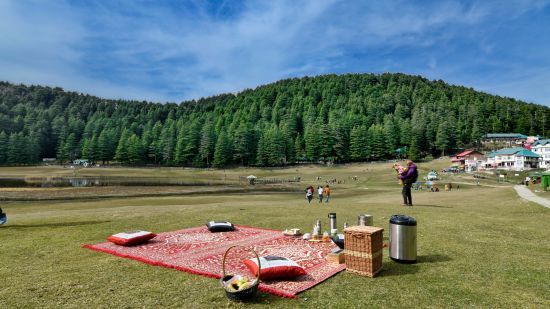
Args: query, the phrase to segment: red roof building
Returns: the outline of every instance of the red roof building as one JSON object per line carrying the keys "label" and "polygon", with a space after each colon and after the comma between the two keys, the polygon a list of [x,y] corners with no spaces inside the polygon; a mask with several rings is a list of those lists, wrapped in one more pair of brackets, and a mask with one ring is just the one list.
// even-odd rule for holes
{"label": "red roof building", "polygon": [[471,171],[475,167],[482,161],[485,160],[485,155],[477,151],[473,150],[466,150],[462,152],[461,152],[451,159],[452,164],[456,166],[460,166],[464,168],[466,169],[464,170]]}

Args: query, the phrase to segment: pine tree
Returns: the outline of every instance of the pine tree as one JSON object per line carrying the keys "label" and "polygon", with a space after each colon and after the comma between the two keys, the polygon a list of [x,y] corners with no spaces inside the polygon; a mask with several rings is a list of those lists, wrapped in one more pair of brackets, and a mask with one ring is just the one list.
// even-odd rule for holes
{"label": "pine tree", "polygon": [[63,147],[65,148],[64,152],[68,154],[69,159],[71,162],[76,159],[77,159],[80,154],[79,147],[78,147],[76,135],[74,133],[70,133],[67,138],[65,142]]}
{"label": "pine tree", "polygon": [[256,164],[262,166],[267,166],[269,163],[269,147],[270,139],[269,135],[267,131],[265,131],[261,136],[258,143],[256,159]]}
{"label": "pine tree", "polygon": [[115,160],[121,163],[128,163],[129,161],[129,142],[130,132],[126,129],[124,129],[120,137],[115,153]]}
{"label": "pine tree", "polygon": [[7,157],[8,151],[9,140],[8,136],[5,131],[1,131],[0,134],[0,165],[6,164],[8,161],[8,155]]}
{"label": "pine tree", "polygon": [[352,128],[350,135],[350,156],[352,160],[357,161],[361,161],[367,159],[368,149],[368,134],[367,130],[365,126],[358,126]]}
{"label": "pine tree", "polygon": [[310,160],[315,161],[319,159],[321,151],[320,150],[322,146],[322,134],[319,128],[315,125],[311,125],[306,128],[304,136],[305,150],[306,159]]}
{"label": "pine tree", "polygon": [[67,147],[65,147],[65,141],[67,137],[67,134],[65,130],[61,130],[57,140],[58,141],[56,154],[56,158],[59,163],[64,164],[68,159],[69,161],[69,155]]}
{"label": "pine tree", "polygon": [[82,142],[81,153],[83,158],[90,158],[90,150],[91,138],[85,138]]}
{"label": "pine tree", "polygon": [[153,127],[150,136],[150,145],[144,145],[144,147],[147,147],[147,157],[153,161],[156,164],[160,162],[162,158],[162,148],[161,135],[163,127],[161,123],[158,120]]}
{"label": "pine tree", "polygon": [[114,137],[111,130],[107,129],[103,129],[97,139],[97,157],[93,160],[101,160],[103,164],[112,159],[113,155],[113,141],[112,141]]}
{"label": "pine tree", "polygon": [[164,125],[162,131],[160,141],[160,145],[161,149],[162,159],[165,164],[173,164],[173,156],[175,147],[176,129],[175,122],[170,118]]}
{"label": "pine tree", "polygon": [[24,155],[24,149],[25,145],[23,139],[23,132],[17,133],[11,133],[8,141],[7,164],[14,164],[23,163],[21,159]]}
{"label": "pine tree", "polygon": [[301,135],[298,133],[295,139],[294,144],[294,149],[296,160],[301,161],[305,160],[306,158],[305,154],[304,141]]}
{"label": "pine tree", "polygon": [[142,147],[141,142],[139,138],[136,134],[132,134],[129,139],[127,143],[128,150],[127,155],[127,162],[132,165],[135,165],[141,162],[142,162],[143,153],[142,152]]}
{"label": "pine tree", "polygon": [[179,165],[184,165],[185,163],[184,151],[186,143],[185,137],[186,135],[186,131],[184,128],[180,128],[179,132],[178,132],[176,140],[176,144],[174,154],[174,162]]}
{"label": "pine tree", "polygon": [[384,117],[384,123],[383,132],[386,148],[386,156],[391,157],[394,155],[396,149],[398,148],[400,135],[398,126],[395,124],[394,119],[391,114]]}
{"label": "pine tree", "polygon": [[201,156],[199,154],[199,150],[201,134],[201,125],[202,125],[200,121],[196,119],[192,123],[189,129],[184,138],[185,142],[185,145],[183,149],[182,158],[185,162],[191,163],[196,166],[200,164],[201,160]]}
{"label": "pine tree", "polygon": [[448,124],[444,121],[445,122],[440,123],[437,130],[437,134],[435,143],[438,150],[440,150],[443,157],[445,154],[445,150],[449,149],[450,148],[451,140],[450,132]]}
{"label": "pine tree", "polygon": [[233,158],[242,165],[248,164],[252,160],[254,153],[255,146],[254,139],[254,133],[252,127],[248,123],[242,122],[239,125],[239,126],[235,132],[234,141],[234,153]]}
{"label": "pine tree", "polygon": [[220,135],[218,136],[217,141],[215,147],[213,165],[217,167],[221,167],[225,166],[231,162],[232,154],[232,143],[225,131],[222,131]]}
{"label": "pine tree", "polygon": [[267,150],[268,148],[267,157],[267,165],[272,166],[278,166],[283,164],[285,160],[285,144],[282,135],[280,131],[277,127],[273,127],[267,130],[268,139]]}
{"label": "pine tree", "polygon": [[368,129],[367,133],[368,139],[367,143],[368,155],[371,160],[380,160],[385,158],[387,154],[387,148],[384,131],[383,127],[380,125],[373,125]]}
{"label": "pine tree", "polygon": [[202,160],[206,161],[206,166],[209,166],[213,156],[215,148],[216,138],[216,134],[211,123],[209,121],[203,128],[201,134],[201,138],[200,142],[199,151]]}

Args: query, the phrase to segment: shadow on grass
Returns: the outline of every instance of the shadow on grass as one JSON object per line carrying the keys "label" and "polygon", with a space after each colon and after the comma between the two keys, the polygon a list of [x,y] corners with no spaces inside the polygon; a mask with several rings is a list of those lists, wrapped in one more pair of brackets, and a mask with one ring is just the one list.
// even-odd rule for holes
{"label": "shadow on grass", "polygon": [[280,304],[284,302],[290,300],[287,298],[281,297],[269,294],[269,293],[261,291],[258,291],[256,295],[250,299],[243,301],[230,301],[231,303],[238,304],[246,305],[249,304],[259,304],[272,306],[275,304]]}
{"label": "shadow on grass", "polygon": [[383,263],[383,269],[379,275],[380,277],[391,276],[395,276],[411,274],[417,273],[420,267],[416,264],[448,262],[453,259],[446,255],[436,254],[432,255],[425,255],[417,257],[417,263],[413,264],[400,263],[392,261]]}
{"label": "shadow on grass", "polygon": [[384,262],[382,267],[382,271],[379,273],[378,277],[400,276],[403,275],[414,274],[418,272],[418,266],[414,264],[402,264],[395,262],[391,261],[393,262]]}
{"label": "shadow on grass", "polygon": [[52,223],[41,224],[29,225],[9,225],[1,227],[0,228],[3,229],[21,229],[28,228],[59,227],[70,227],[74,226],[91,225],[105,223],[111,222],[109,221],[81,221],[79,222],[74,222]]}
{"label": "shadow on grass", "polygon": [[414,204],[413,208],[414,207],[425,207],[442,208],[454,208],[450,206],[435,205],[419,204]]}
{"label": "shadow on grass", "polygon": [[435,254],[431,255],[417,256],[417,263],[435,263],[451,261],[452,260],[449,256],[445,255],[438,254]]}

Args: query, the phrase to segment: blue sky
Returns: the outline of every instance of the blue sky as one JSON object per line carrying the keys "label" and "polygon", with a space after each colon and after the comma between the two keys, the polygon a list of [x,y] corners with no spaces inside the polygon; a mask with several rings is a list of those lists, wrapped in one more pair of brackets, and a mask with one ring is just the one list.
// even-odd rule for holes
{"label": "blue sky", "polygon": [[157,102],[176,102],[229,92],[236,92],[286,78],[324,74],[402,72],[462,85],[490,93],[550,106],[550,0],[452,1],[339,1],[332,0],[291,1],[182,1],[130,1],[0,0],[0,80],[16,83],[48,85],[108,98],[147,100]]}

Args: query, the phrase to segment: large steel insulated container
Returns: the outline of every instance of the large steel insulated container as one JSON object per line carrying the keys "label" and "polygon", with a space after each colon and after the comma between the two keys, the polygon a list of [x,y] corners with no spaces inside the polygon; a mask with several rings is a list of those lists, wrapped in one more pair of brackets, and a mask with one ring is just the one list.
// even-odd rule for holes
{"label": "large steel insulated container", "polygon": [[412,217],[404,215],[392,215],[389,221],[389,254],[391,259],[397,262],[404,263],[416,263],[417,257],[417,221]]}

